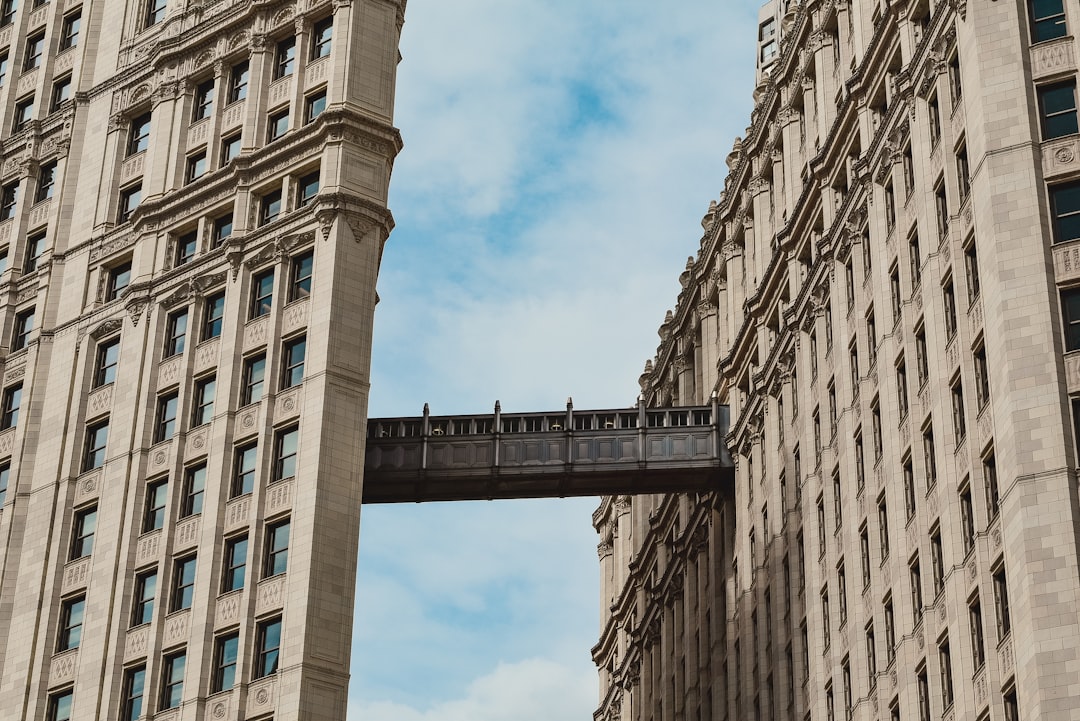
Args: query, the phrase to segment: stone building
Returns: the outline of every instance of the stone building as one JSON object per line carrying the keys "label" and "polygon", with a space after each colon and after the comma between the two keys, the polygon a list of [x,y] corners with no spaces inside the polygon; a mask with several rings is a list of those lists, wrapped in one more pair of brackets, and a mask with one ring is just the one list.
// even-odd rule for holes
{"label": "stone building", "polygon": [[1080,719],[1080,573],[1078,569],[1077,416],[1080,411],[1080,166],[1076,87],[1080,7],[1060,0],[804,0],[774,0],[762,9],[754,109],[745,137],[734,142],[722,195],[705,216],[699,250],[687,265],[675,311],[661,324],[659,349],[640,379],[649,404],[699,404],[714,394],[731,408],[730,448],[738,466],[735,486],[699,496],[605,497],[593,518],[600,537],[602,631],[593,653],[602,681],[597,721],[756,720]]}
{"label": "stone building", "polygon": [[345,713],[372,319],[381,249],[393,223],[385,201],[392,162],[401,145],[392,121],[398,41],[406,0],[138,0],[3,0],[0,11],[0,502],[0,719],[342,719]]}

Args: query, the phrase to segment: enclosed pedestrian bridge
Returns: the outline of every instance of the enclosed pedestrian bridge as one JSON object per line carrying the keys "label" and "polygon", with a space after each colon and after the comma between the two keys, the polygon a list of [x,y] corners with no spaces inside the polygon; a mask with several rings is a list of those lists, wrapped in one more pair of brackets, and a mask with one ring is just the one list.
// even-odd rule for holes
{"label": "enclosed pedestrian bridge", "polygon": [[729,426],[728,407],[716,404],[697,407],[646,408],[643,402],[633,409],[575,411],[569,401],[565,411],[516,414],[503,413],[497,401],[492,415],[430,416],[427,404],[421,417],[369,419],[363,494],[363,503],[382,503],[525,498],[712,491],[733,488],[734,467],[724,442]]}

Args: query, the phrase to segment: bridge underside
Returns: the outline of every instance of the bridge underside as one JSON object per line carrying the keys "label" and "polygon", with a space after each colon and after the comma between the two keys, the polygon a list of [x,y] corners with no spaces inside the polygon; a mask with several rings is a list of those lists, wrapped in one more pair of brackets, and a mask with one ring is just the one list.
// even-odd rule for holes
{"label": "bridge underside", "polygon": [[575,412],[569,404],[566,412],[505,415],[497,407],[494,415],[437,417],[426,415],[414,418],[374,419],[369,422],[362,503],[388,503],[723,491],[734,487],[734,468],[723,441],[727,431],[727,408],[723,406]]}

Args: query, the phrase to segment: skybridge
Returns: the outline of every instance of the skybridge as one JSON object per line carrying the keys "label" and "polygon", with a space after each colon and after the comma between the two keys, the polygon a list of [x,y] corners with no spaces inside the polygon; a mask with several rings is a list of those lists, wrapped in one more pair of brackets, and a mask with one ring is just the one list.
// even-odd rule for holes
{"label": "skybridge", "polygon": [[564,411],[529,413],[503,413],[497,401],[492,414],[476,415],[432,416],[426,403],[422,417],[369,419],[362,503],[387,503],[704,492],[733,487],[735,468],[724,442],[730,423],[728,407],[716,404],[692,407],[648,408],[641,401],[637,408],[577,411],[569,400]]}

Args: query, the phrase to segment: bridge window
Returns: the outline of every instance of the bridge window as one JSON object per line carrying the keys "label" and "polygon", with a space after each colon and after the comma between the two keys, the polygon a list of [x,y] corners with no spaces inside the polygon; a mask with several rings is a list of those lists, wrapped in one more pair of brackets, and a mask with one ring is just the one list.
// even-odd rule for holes
{"label": "bridge window", "polygon": [[453,434],[458,435],[468,435],[471,431],[471,420],[466,419],[464,420],[455,420],[451,422],[451,426]]}
{"label": "bridge window", "polygon": [[547,428],[551,431],[560,431],[564,430],[563,422],[564,418],[557,416],[549,416],[547,419]]}
{"label": "bridge window", "polygon": [[[702,426],[711,424],[711,411],[707,410],[699,410],[693,412],[693,425],[697,425]],[[782,405],[781,407],[781,417],[782,415]]]}
{"label": "bridge window", "polygon": [[489,419],[475,419],[475,428],[474,432],[477,434],[491,434],[493,431],[493,420]]}
{"label": "bridge window", "polygon": [[402,435],[406,437],[419,437],[421,434],[421,424],[417,421],[412,421],[402,424]]}
{"label": "bridge window", "polygon": [[599,427],[606,429],[612,429],[616,428],[615,417],[614,415],[604,415],[599,418]]}
{"label": "bridge window", "polygon": [[502,433],[517,433],[520,429],[520,419],[514,418],[509,419],[503,419],[502,424]]}
{"label": "bridge window", "polygon": [[635,412],[634,414],[620,414],[619,419],[619,428],[638,428],[638,416]]}
{"label": "bridge window", "polygon": [[647,427],[664,427],[664,413],[654,413],[647,413]]}
{"label": "bridge window", "polygon": [[675,427],[687,426],[689,423],[689,416],[688,412],[670,412],[669,417],[669,425]]}
{"label": "bridge window", "polygon": [[543,417],[527,417],[524,419],[524,430],[527,432],[542,432],[544,429],[543,424],[544,420]]}
{"label": "bridge window", "polygon": [[591,430],[593,427],[593,418],[590,416],[576,416],[574,419],[574,426],[575,430]]}

